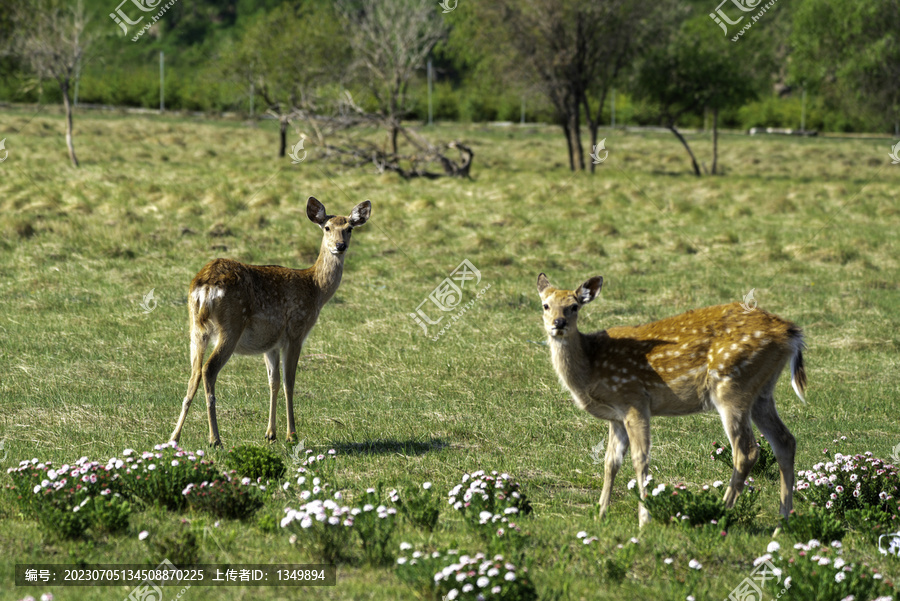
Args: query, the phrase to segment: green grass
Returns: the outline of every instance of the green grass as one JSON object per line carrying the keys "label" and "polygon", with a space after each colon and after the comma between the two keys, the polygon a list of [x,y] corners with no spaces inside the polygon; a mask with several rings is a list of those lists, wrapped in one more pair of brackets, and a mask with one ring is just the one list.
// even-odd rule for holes
{"label": "green grass", "polygon": [[[761,512],[753,528],[734,528],[726,538],[653,524],[638,532],[636,502],[624,485],[634,474],[627,459],[617,482],[609,520],[595,521],[603,469],[591,458],[591,448],[607,436],[607,425],[574,408],[553,371],[543,337],[535,277],[544,270],[555,284],[572,288],[591,275],[604,275],[604,290],[578,321],[584,330],[644,322],[705,305],[739,300],[753,287],[760,306],[801,324],[807,340],[808,404],[799,403],[784,377],[775,392],[780,413],[798,440],[797,468],[808,469],[840,434],[849,437],[840,450],[889,457],[897,442],[900,250],[898,243],[900,166],[890,165],[887,140],[721,137],[723,177],[694,178],[678,141],[663,133],[605,132],[609,157],[594,176],[567,172],[564,140],[557,128],[439,125],[434,139],[463,139],[474,149],[473,180],[402,181],[368,167],[346,171],[317,159],[315,146],[299,166],[276,158],[276,132],[272,127],[171,117],[76,116],[76,142],[82,169],[67,167],[61,117],[11,109],[0,112],[0,132],[10,156],[0,167],[0,427],[8,467],[33,457],[59,465],[85,455],[103,461],[129,447],[142,451],[168,439],[189,377],[186,289],[193,275],[211,258],[225,256],[248,262],[306,267],[314,261],[321,235],[305,215],[306,198],[313,194],[333,213],[346,213],[363,198],[373,200],[372,219],[354,235],[341,288],[323,311],[301,359],[295,402],[299,438],[318,451],[336,447],[338,481],[350,498],[381,482],[390,487],[431,481],[442,494],[473,469],[509,471],[523,486],[535,509],[521,524],[531,534],[524,553],[542,599],[646,599],[723,598],[752,571],[752,560],[763,553],[777,522],[777,484],[761,480]],[[157,563],[163,558],[136,536],[144,528],[160,539],[181,529],[184,516],[201,531],[200,556],[205,563],[313,562],[317,559],[282,533],[265,533],[252,520],[211,526],[208,517],[152,510],[135,515],[127,534],[66,543],[44,534],[5,496],[0,502],[0,591],[10,600],[51,589],[13,587],[15,562]],[[658,482],[727,480],[730,471],[708,458],[714,441],[724,439],[718,415],[654,419],[652,473]],[[225,447],[264,443],[268,396],[262,357],[235,357],[222,372],[217,386],[219,428]],[[192,588],[184,598],[215,598],[419,599],[419,593],[398,580],[391,568],[340,565],[337,587],[303,589]],[[408,314],[465,258],[479,269],[488,292],[436,343],[424,335]],[[447,510],[433,534],[404,525],[395,541],[479,551],[485,545]],[[896,576],[900,571],[863,537],[852,532],[845,540],[846,554]],[[188,449],[206,448],[206,416],[201,397],[196,398],[180,441]],[[125,597],[130,587],[52,589],[57,600]],[[619,574],[608,561],[634,535],[642,549]],[[279,406],[277,451],[288,461],[283,402]],[[276,516],[297,500],[278,494],[262,510]],[[701,161],[709,162],[707,136],[691,138]],[[693,557],[703,563],[702,578],[693,581],[686,562]],[[145,314],[139,304],[152,288],[159,306]],[[574,537],[581,529],[601,539],[589,548]],[[676,557],[676,578],[661,559]]]}

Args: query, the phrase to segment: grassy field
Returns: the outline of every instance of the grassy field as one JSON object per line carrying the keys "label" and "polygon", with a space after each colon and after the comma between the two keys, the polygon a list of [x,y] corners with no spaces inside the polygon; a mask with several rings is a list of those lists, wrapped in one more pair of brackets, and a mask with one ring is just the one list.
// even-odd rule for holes
{"label": "grassy field", "polygon": [[[276,133],[272,127],[174,117],[76,116],[76,145],[83,167],[75,171],[66,163],[61,116],[7,108],[0,115],[0,134],[10,155],[0,166],[0,451],[5,469],[33,457],[59,465],[86,456],[103,462],[129,448],[144,450],[166,441],[177,417],[189,374],[186,292],[192,276],[210,259],[222,256],[249,262],[305,268],[315,260],[322,234],[305,216],[306,197],[314,195],[333,213],[346,214],[358,201],[372,199],[372,219],[353,236],[341,288],[324,310],[300,361],[296,399],[299,438],[318,453],[334,447],[336,482],[350,500],[379,483],[389,488],[431,481],[443,497],[468,471],[505,470],[522,485],[535,510],[519,522],[528,537],[521,550],[541,599],[724,598],[750,573],[777,525],[777,483],[760,481],[760,513],[750,527],[733,527],[726,536],[653,524],[638,531],[636,501],[624,486],[634,475],[627,458],[616,484],[609,520],[595,520],[603,470],[591,450],[607,436],[607,425],[575,409],[550,366],[535,283],[542,270],[557,285],[573,288],[593,274],[605,276],[602,294],[580,317],[584,331],[650,321],[704,305],[738,301],[753,288],[760,306],[802,325],[807,343],[808,405],[797,400],[784,376],[775,394],[782,418],[798,439],[797,468],[810,469],[825,449],[889,457],[898,442],[900,315],[900,166],[890,164],[888,139],[773,138],[724,135],[720,145],[725,176],[694,178],[678,141],[665,133],[604,132],[610,155],[594,176],[567,171],[563,135],[552,127],[436,126],[435,139],[463,139],[474,149],[473,180],[401,181],[368,168],[346,171],[317,159],[315,147],[301,164],[275,159]],[[222,520],[216,529],[205,515],[148,509],[134,515],[127,533],[67,542],[41,530],[7,495],[0,498],[0,597],[13,600],[52,589],[13,586],[14,565],[28,562],[157,563],[164,558],[147,543],[191,527],[202,533],[196,559],[203,563],[316,562],[304,542],[247,522]],[[706,484],[727,479],[731,470],[709,458],[713,442],[725,439],[717,414],[654,419],[652,472],[657,482]],[[264,445],[268,394],[262,357],[236,357],[223,370],[217,386],[219,427],[224,445]],[[335,588],[194,587],[182,597],[419,600],[422,593],[399,580],[393,570],[352,562],[340,565]],[[485,293],[435,342],[409,317],[436,286],[467,258],[480,272]],[[401,522],[394,540],[425,549],[484,550],[483,542],[446,505],[433,534]],[[897,577],[900,565],[855,532],[845,539],[845,555]],[[208,449],[204,403],[198,395],[181,438],[184,449]],[[131,587],[52,588],[56,600],[124,598]],[[284,507],[300,505],[295,492],[278,490],[260,511],[280,518]],[[621,545],[638,545],[619,575],[609,568]],[[289,460],[282,400],[274,449]],[[707,135],[690,137],[702,161],[709,163]],[[146,314],[140,303],[152,288],[158,306]],[[575,537],[580,530],[600,539],[588,547]],[[691,558],[703,564],[699,576],[687,566]],[[463,303],[476,298],[467,287]]]}

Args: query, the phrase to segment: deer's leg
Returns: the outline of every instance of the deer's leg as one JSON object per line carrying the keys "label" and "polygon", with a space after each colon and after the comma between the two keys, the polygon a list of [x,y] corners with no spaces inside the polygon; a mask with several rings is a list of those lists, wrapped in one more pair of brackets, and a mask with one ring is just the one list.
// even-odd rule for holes
{"label": "deer's leg", "polygon": [[615,478],[623,461],[624,455],[629,445],[629,438],[623,422],[609,421],[609,438],[605,458],[605,467],[604,478],[601,496],[599,518],[604,517],[610,504],[611,492]]}
{"label": "deer's leg", "polygon": [[727,386],[719,386],[717,390],[717,405],[725,432],[731,443],[733,454],[733,473],[724,497],[726,507],[731,508],[744,488],[744,484],[758,458],[759,451],[754,438],[750,418],[750,403],[745,402],[745,395]]}
{"label": "deer's leg", "polygon": [[[632,460],[636,476],[639,493],[641,500],[647,496],[645,484],[649,475],[650,429],[650,419],[649,408],[640,409],[632,406],[627,412],[624,420],[624,424],[630,443]],[[644,504],[639,503],[639,525],[642,527],[650,522],[650,516]]]}
{"label": "deer's leg", "polygon": [[270,400],[268,426],[265,436],[266,440],[274,442],[276,439],[276,421],[277,397],[280,384],[279,349],[276,348],[264,354],[270,392]]}
{"label": "deer's leg", "polygon": [[203,359],[209,340],[209,333],[196,326],[192,326],[191,331],[191,375],[189,379],[187,392],[182,405],[182,410],[170,439],[175,442],[179,441],[181,432],[184,425],[189,408],[194,397],[198,389],[202,376],[202,369]]}
{"label": "deer's leg", "polygon": [[772,392],[768,391],[761,396],[754,405],[751,413],[753,421],[769,443],[772,448],[780,469],[781,495],[780,512],[786,519],[791,511],[794,480],[794,463],[796,447],[796,440],[781,420],[776,409]]}
{"label": "deer's leg", "polygon": [[288,345],[282,353],[282,368],[284,385],[284,389],[286,400],[287,426],[287,441],[293,442],[296,437],[293,402],[293,396],[297,367],[302,346],[298,345]]}
{"label": "deer's leg", "polygon": [[216,412],[215,384],[218,374],[232,355],[240,338],[240,331],[235,335],[229,336],[225,334],[225,328],[221,328],[218,341],[203,369],[203,378],[206,396],[209,427],[209,443],[214,446],[221,446],[217,425]]}

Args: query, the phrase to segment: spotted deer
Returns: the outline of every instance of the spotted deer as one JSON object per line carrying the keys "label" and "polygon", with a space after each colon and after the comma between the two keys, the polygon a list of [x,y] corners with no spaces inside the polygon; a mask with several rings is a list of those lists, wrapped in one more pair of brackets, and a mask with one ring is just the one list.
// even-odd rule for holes
{"label": "spotted deer", "polygon": [[[802,401],[806,384],[802,332],[795,324],[760,309],[748,310],[738,303],[707,307],[644,325],[616,327],[588,334],[577,331],[578,309],[595,299],[602,287],[603,277],[592,277],[573,291],[554,288],[542,272],[537,281],[552,363],[563,385],[571,392],[575,405],[600,419],[609,420],[609,439],[605,456],[605,472],[600,501],[600,517],[608,510],[613,483],[629,444],[641,499],[646,496],[645,486],[649,472],[650,416],[677,416],[714,410],[718,412],[733,449],[734,469],[723,500],[728,508],[733,506],[759,454],[751,428],[751,418],[771,445],[779,466],[781,493],[780,512],[786,518],[791,511],[794,476],[795,439],[783,423],[775,407],[774,388],[785,365],[790,362],[793,389]],[[639,524],[643,526],[651,519],[642,502],[639,507]]]}
{"label": "spotted deer", "polygon": [[[353,229],[366,223],[371,213],[371,203],[367,200],[357,205],[347,217],[328,215],[324,206],[312,196],[307,202],[307,217],[322,229],[323,237],[318,257],[312,268],[295,269],[274,265],[250,265],[227,259],[216,259],[204,266],[191,282],[188,301],[191,331],[191,373],[180,416],[170,439],[178,442],[192,400],[198,389],[202,375],[205,391],[209,428],[209,442],[214,446],[221,445],[217,424],[215,386],[217,376],[234,352],[244,355],[264,355],[270,390],[269,420],[265,438],[270,441],[276,440],[276,406],[281,370],[287,411],[287,440],[292,441],[295,436],[293,395],[296,371],[301,350],[323,307],[332,297],[340,286],[345,256]],[[209,344],[215,345],[205,365],[202,360]]]}

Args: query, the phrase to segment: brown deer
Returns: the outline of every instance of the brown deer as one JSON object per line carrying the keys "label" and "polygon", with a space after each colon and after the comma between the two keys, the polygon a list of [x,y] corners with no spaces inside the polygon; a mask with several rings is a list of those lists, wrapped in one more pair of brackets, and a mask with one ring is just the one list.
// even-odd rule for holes
{"label": "brown deer", "polygon": [[[736,303],[699,309],[648,324],[631,327],[615,327],[585,335],[577,330],[578,309],[595,299],[602,287],[602,277],[591,277],[574,291],[554,288],[542,272],[537,281],[552,362],[562,384],[571,392],[575,405],[610,424],[600,508],[601,518],[609,508],[612,485],[629,444],[641,499],[646,496],[645,485],[649,474],[650,416],[676,416],[714,410],[718,412],[733,449],[734,469],[723,499],[727,507],[732,508],[758,456],[751,425],[751,418],[772,447],[780,469],[781,513],[786,518],[791,511],[794,476],[795,439],[780,419],[774,403],[774,387],[785,365],[790,361],[793,389],[802,401],[806,384],[802,332],[796,325],[768,312]],[[651,519],[642,502],[639,509],[639,524],[643,526]]]}
{"label": "brown deer", "polygon": [[[221,445],[216,418],[215,382],[218,374],[233,354],[264,355],[270,390],[269,418],[266,440],[276,440],[276,407],[279,384],[279,365],[282,372],[287,412],[287,440],[292,441],[295,436],[293,394],[297,365],[304,341],[315,324],[322,308],[335,293],[341,282],[344,260],[353,229],[366,223],[371,213],[371,203],[367,200],[357,205],[348,217],[327,215],[325,207],[316,199],[310,196],[307,206],[307,217],[322,228],[323,237],[318,258],[312,267],[300,270],[274,265],[250,265],[227,259],[216,259],[204,266],[191,282],[188,301],[191,327],[191,374],[181,413],[170,440],[178,442],[192,400],[198,389],[201,377],[204,383],[209,425],[209,442],[215,446]],[[215,345],[209,359],[203,364],[205,351],[210,342]]]}

